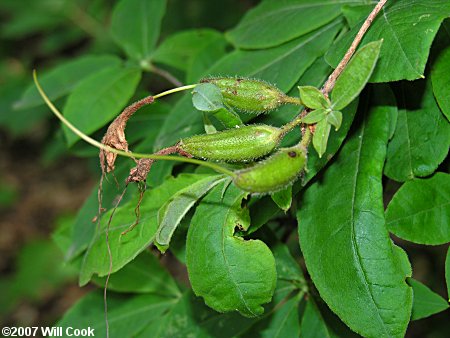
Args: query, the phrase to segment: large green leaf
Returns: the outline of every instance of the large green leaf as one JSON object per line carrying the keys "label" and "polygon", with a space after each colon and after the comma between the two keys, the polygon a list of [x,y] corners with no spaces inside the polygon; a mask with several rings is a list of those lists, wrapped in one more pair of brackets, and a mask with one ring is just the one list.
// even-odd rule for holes
{"label": "large green leaf", "polygon": [[166,0],[121,0],[115,7],[112,15],[111,32],[113,36],[122,49],[126,52],[129,57],[142,61],[147,61],[150,57],[155,47],[160,31],[160,25],[165,12]]}
{"label": "large green leaf", "polygon": [[450,125],[440,111],[434,98],[431,86],[431,81],[420,80],[408,83],[402,83],[400,86],[400,106],[405,109],[399,109],[397,123],[395,132],[389,144],[388,149],[386,164],[384,171],[385,175],[397,181],[404,181],[417,177],[427,176],[433,173],[445,158],[449,150],[450,142]]}
{"label": "large green leaf", "polygon": [[203,297],[207,305],[220,312],[238,311],[245,316],[254,317],[263,313],[263,304],[270,302],[275,288],[276,280],[276,274],[275,261],[271,251],[262,241],[256,240],[245,241],[240,237],[234,236],[235,228],[246,229],[251,225],[247,209],[242,209],[240,204],[247,194],[241,191],[232,184],[226,191],[222,199],[222,187],[218,186],[211,191],[197,208],[189,228],[186,246],[186,259],[189,276],[193,290],[199,296]]}
{"label": "large green leaf", "polygon": [[439,105],[442,111],[446,116],[449,121],[450,119],[450,57],[450,48],[447,48],[440,54],[437,60],[434,64],[431,72],[431,76],[433,87],[434,94]]}
{"label": "large green leaf", "polygon": [[[111,55],[93,56],[88,56],[83,57],[62,63],[50,71],[39,77],[39,81],[50,100],[54,101],[59,98],[68,94],[85,78],[105,68],[117,67],[121,64],[121,60],[115,56]],[[14,107],[17,109],[24,109],[33,107],[44,104],[44,103],[34,84],[30,84],[23,94],[20,100],[15,103]]]}
{"label": "large green leaf", "polygon": [[428,317],[432,315],[443,311],[449,308],[448,302],[439,295],[431,290],[425,285],[414,279],[410,278],[408,280],[409,285],[413,288],[414,300],[412,309],[411,320],[416,320]]}
{"label": "large green leaf", "polygon": [[[422,78],[431,45],[443,19],[450,16],[450,3],[446,0],[433,0],[421,1],[400,0],[396,1],[388,1],[376,18],[361,42],[362,45],[372,41],[383,39],[383,44],[380,54],[380,59],[371,77],[370,82],[384,82],[395,81],[404,79],[411,80]],[[331,65],[336,66],[344,55],[362,24],[362,21],[354,27],[327,52],[326,59]]]}
{"label": "large green leaf", "polygon": [[282,1],[264,1],[259,5],[247,12],[246,14],[236,27],[227,33],[227,37],[236,47],[253,49],[266,48],[276,46],[312,31],[328,23],[340,14],[340,8],[343,3],[352,3],[355,1],[326,1],[304,0],[284,0]]}
{"label": "large green leaf", "polygon": [[[173,296],[171,297],[181,296],[180,292],[174,280],[168,272],[161,265],[158,259],[149,252],[144,252],[137,257],[123,268],[110,276],[108,284],[108,290],[120,292],[149,293],[164,296]],[[98,277],[94,276],[93,281],[97,284],[104,286],[105,284],[106,277]]]}
{"label": "large green leaf", "polygon": [[[95,73],[81,81],[68,98],[63,111],[64,116],[79,129],[85,133],[90,134],[99,129],[118,115],[133,95],[141,77],[141,73],[139,69],[122,67],[111,67]],[[63,128],[70,147],[80,138],[66,127]]]}
{"label": "large green leaf", "polygon": [[289,91],[294,85],[303,72],[315,61],[317,57],[323,55],[332,42],[338,32],[342,26],[342,22],[339,18],[332,22],[308,34],[275,48],[262,50],[250,51],[237,50],[229,54],[208,71],[210,75],[235,75],[252,77],[264,80],[273,83],[284,92]]}
{"label": "large green leaf", "polygon": [[445,173],[436,173],[433,177],[424,179],[416,179],[404,183],[391,200],[386,211],[386,218],[388,229],[397,236],[403,239],[420,244],[437,245],[450,242],[450,175]]}
{"label": "large green leaf", "polygon": [[[110,337],[128,337],[133,336],[141,330],[152,321],[157,321],[161,316],[165,312],[176,302],[176,298],[168,298],[155,295],[121,296],[113,294],[108,294],[108,311],[109,329]],[[94,329],[95,336],[102,337],[106,336],[106,328],[103,301],[103,292],[94,292],[86,295],[73,306],[55,326],[62,327],[64,333],[69,326],[75,329],[85,329],[89,328]]]}
{"label": "large green leaf", "polygon": [[331,98],[334,110],[341,110],[353,101],[360,93],[365,86],[373,71],[377,62],[380,50],[382,44],[382,40],[369,43],[357,51],[337,80],[331,94]]}
{"label": "large green leaf", "polygon": [[[225,56],[203,75],[209,75],[234,76],[234,75],[254,77],[276,84],[282,91],[286,92],[293,87],[300,76],[316,59],[324,53],[341,27],[341,21],[336,21],[305,36],[281,46],[267,50],[255,51],[243,51],[237,50]],[[155,143],[155,149],[159,149],[177,142],[181,138],[201,132],[202,116],[193,112],[190,97],[186,96],[175,105],[168,117]]]}
{"label": "large green leaf", "polygon": [[184,71],[188,70],[192,63],[194,58],[198,56],[199,53],[204,51],[208,46],[221,40],[224,48],[226,43],[223,36],[220,32],[210,29],[194,29],[179,32],[171,35],[160,44],[151,56],[152,61],[164,64]]}
{"label": "large green leaf", "polygon": [[[180,190],[188,186],[205,177],[205,175],[187,174],[183,174],[174,179],[168,179],[160,186],[147,192],[144,197],[140,207],[141,218],[139,223],[133,230],[122,236],[121,233],[129,228],[135,221],[135,214],[134,210],[137,204],[137,196],[117,209],[111,224],[109,232],[109,240],[112,257],[112,272],[115,272],[132,260],[152,242],[155,236],[158,225],[157,219],[158,211],[170,198]],[[94,273],[101,277],[107,275],[109,270],[109,258],[105,238],[105,233],[111,212],[111,211],[103,215],[100,226],[101,231],[94,237],[84,257],[80,275],[80,285],[86,284]]]}
{"label": "large green leaf", "polygon": [[[388,110],[375,106],[369,111],[362,114],[364,118],[342,148],[334,163],[305,191],[299,203],[301,207],[298,213],[300,243],[308,271],[321,296],[331,309],[353,330],[366,337],[403,337],[409,320],[412,302],[412,292],[405,282],[404,273],[398,266],[388,233],[385,227],[382,193],[382,171],[389,134],[389,121]],[[328,206],[324,210],[324,200]]]}
{"label": "large green leaf", "polygon": [[158,213],[158,228],[156,235],[155,242],[159,245],[166,248],[169,246],[170,240],[174,232],[182,219],[186,214],[199,199],[215,186],[223,180],[223,176],[219,175],[208,176],[179,191],[168,201],[161,207]]}

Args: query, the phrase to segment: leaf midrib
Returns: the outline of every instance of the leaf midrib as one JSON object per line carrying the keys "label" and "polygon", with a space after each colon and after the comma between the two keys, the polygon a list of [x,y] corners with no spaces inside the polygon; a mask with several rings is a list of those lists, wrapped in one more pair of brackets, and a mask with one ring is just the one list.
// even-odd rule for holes
{"label": "leaf midrib", "polygon": [[356,257],[358,263],[356,266],[359,271],[363,277],[363,284],[369,295],[370,299],[377,311],[375,311],[379,320],[381,321],[381,326],[384,330],[387,335],[390,336],[389,332],[386,327],[384,321],[379,312],[380,309],[374,299],[365,270],[364,270],[357,243],[356,244],[355,229],[355,221],[354,217],[355,213],[356,188],[358,181],[359,172],[362,147],[366,125],[366,119],[364,119],[360,135],[358,148],[356,156],[357,156],[357,162],[355,167],[355,171],[352,194],[351,209],[351,217],[350,221],[351,229],[351,240],[352,244],[351,247],[355,257]]}

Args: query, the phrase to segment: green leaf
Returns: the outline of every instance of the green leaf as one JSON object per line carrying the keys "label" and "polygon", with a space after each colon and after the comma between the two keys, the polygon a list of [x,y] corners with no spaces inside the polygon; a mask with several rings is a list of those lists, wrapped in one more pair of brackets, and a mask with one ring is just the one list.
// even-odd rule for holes
{"label": "green leaf", "polygon": [[[363,336],[376,337],[403,337],[409,320],[412,303],[412,292],[405,282],[405,277],[397,262],[397,256],[394,252],[385,226],[382,187],[382,173],[389,133],[389,119],[386,108],[374,106],[369,112],[362,112],[363,121],[358,124],[334,161],[327,169],[321,177],[310,185],[299,202],[300,208],[298,214],[300,244],[308,271],[323,300],[351,329]],[[325,211],[321,201],[327,201],[327,207]]]}
{"label": "green leaf", "polygon": [[407,283],[412,287],[414,296],[414,300],[412,309],[411,320],[416,320],[428,317],[435,314],[443,311],[449,308],[448,302],[439,295],[431,290],[425,285],[415,279],[409,278]]}
{"label": "green leaf", "polygon": [[[120,59],[113,55],[93,56],[88,55],[61,64],[41,76],[38,74],[40,83],[50,100],[54,101],[68,94],[85,78],[103,69],[113,67],[118,67],[121,63]],[[45,104],[43,100],[34,84],[30,84],[23,94],[20,100],[15,103],[14,109],[25,109]]]}
{"label": "green leaf", "polygon": [[[108,290],[120,292],[146,293],[150,293],[162,296],[177,297],[181,295],[179,290],[173,278],[161,265],[158,259],[149,252],[143,252],[122,269],[110,276],[108,284]],[[106,277],[94,277],[93,280],[98,285],[104,286]]]}
{"label": "green leaf", "polygon": [[[177,299],[164,297],[155,295],[121,296],[110,293],[108,296],[108,316],[110,337],[128,337],[136,334],[151,322],[158,321],[162,314],[167,311]],[[64,316],[55,326],[62,327],[65,333],[65,328],[82,329],[90,328],[94,329],[95,335],[101,337],[106,335],[105,318],[103,300],[103,292],[93,292],[86,295],[67,311]]]}
{"label": "green leaf", "polygon": [[195,108],[201,111],[209,112],[213,112],[218,110],[223,107],[223,97],[220,90],[216,85],[209,83],[201,83],[194,88],[192,92],[192,102]]}
{"label": "green leaf", "polygon": [[433,177],[424,179],[414,179],[403,184],[393,197],[388,206],[386,212],[386,218],[388,229],[397,236],[401,238],[415,243],[431,245],[438,245],[450,242],[450,229],[449,225],[450,215],[450,174],[440,173],[436,173]]}
{"label": "green leaf", "polygon": [[325,152],[320,158],[317,152],[310,151],[308,155],[307,168],[306,174],[302,181],[297,184],[299,185],[294,185],[294,191],[299,191],[301,187],[306,185],[333,157],[338,151],[340,147],[347,135],[351,126],[357,110],[358,104],[358,100],[354,100],[350,105],[343,109],[343,114],[345,118],[339,131],[330,134]]}
{"label": "green leaf", "polygon": [[340,128],[342,124],[342,118],[343,120],[342,112],[332,110],[327,116],[327,121],[329,124],[334,126],[336,131],[338,131]]}
{"label": "green leaf", "polygon": [[199,53],[203,52],[212,44],[221,41],[223,46],[225,45],[223,34],[212,29],[193,29],[175,33],[166,38],[155,50],[151,57],[152,61],[164,64],[186,72],[192,65],[193,59],[197,57]]}
{"label": "green leaf", "polygon": [[393,180],[401,182],[417,177],[428,176],[434,172],[447,155],[450,144],[450,125],[440,111],[433,96],[431,85],[431,81],[422,80],[401,84],[401,97],[406,98],[406,101],[399,104],[405,108],[398,111],[398,118],[395,132],[389,145],[385,169],[384,174]]}
{"label": "green leaf", "polygon": [[340,110],[344,108],[358,96],[365,86],[369,79],[374,69],[377,62],[383,40],[373,42],[369,43],[357,51],[336,81],[335,85],[331,93],[331,97],[332,105],[334,110]]}
{"label": "green leaf", "polygon": [[357,25],[360,21],[367,18],[373,8],[373,5],[369,3],[370,4],[352,5],[346,5],[342,7],[342,13],[344,16],[350,28],[352,28]]}
{"label": "green leaf", "polygon": [[325,108],[325,109],[330,107],[330,103],[324,95],[318,88],[311,86],[298,86],[299,91],[301,100],[303,105],[309,108],[314,109],[320,109]]}
{"label": "green leaf", "polygon": [[301,37],[275,48],[254,51],[242,50],[237,50],[229,54],[213,66],[209,71],[210,75],[219,75],[230,74],[234,75],[239,71],[239,76],[254,77],[274,84],[284,92],[288,91],[293,87],[300,76],[315,60],[319,56],[323,55],[332,42],[338,31],[342,28],[342,24],[341,20],[337,19],[329,24]]}
{"label": "green leaf", "polygon": [[186,214],[199,199],[215,186],[221,182],[223,182],[223,176],[219,175],[206,177],[179,191],[168,201],[162,206],[158,212],[158,228],[156,233],[155,242],[160,246],[164,247],[164,252],[168,247],[172,236],[177,227],[182,219]]}
{"label": "green leaf", "polygon": [[[333,40],[342,25],[340,21],[336,21],[314,32],[284,45],[272,49],[257,51],[247,51],[237,50],[225,56],[206,72],[203,76],[220,75],[235,75],[258,78],[274,84],[284,92],[293,87],[300,76],[316,59],[324,53]],[[173,144],[182,138],[201,132],[202,117],[185,113],[192,108],[190,97],[184,96],[175,106],[166,120],[155,144],[157,150]],[[247,114],[247,119],[251,118]]]}
{"label": "green leaf", "polygon": [[448,74],[450,74],[450,48],[447,48],[441,53],[435,63],[433,64],[431,74],[431,78],[435,97],[442,111],[449,121],[450,119],[450,78]]}
{"label": "green leaf", "polygon": [[330,331],[325,322],[319,310],[312,297],[310,297],[307,302],[301,321],[300,332],[300,338],[317,338],[315,337],[329,338],[334,336]]}
{"label": "green leaf", "polygon": [[[205,175],[187,174],[182,174],[175,178],[166,180],[163,184],[154,189],[149,190],[144,196],[140,208],[141,218],[139,223],[132,231],[121,237],[121,233],[134,223],[135,208],[137,204],[138,196],[134,196],[132,200],[118,207],[110,226],[109,235],[109,240],[112,257],[112,268],[111,272],[116,272],[131,261],[153,241],[157,230],[158,224],[157,220],[158,210],[175,194],[180,190],[188,186],[205,177]],[[100,226],[101,231],[94,237],[84,257],[79,280],[80,285],[86,284],[94,273],[101,277],[108,274],[110,262],[106,245],[105,234],[107,223],[111,214],[111,210],[103,215]]]}
{"label": "green leaf", "polygon": [[326,109],[315,109],[307,114],[306,116],[302,118],[302,122],[308,124],[313,124],[323,120],[326,119],[328,113]]}
{"label": "green leaf", "polygon": [[313,137],[313,145],[319,156],[320,159],[324,153],[325,153],[331,128],[331,124],[329,123],[328,123],[327,119],[323,119],[317,123],[315,131]]}
{"label": "green leaf", "polygon": [[[222,187],[218,186],[211,191],[197,208],[189,228],[186,249],[186,258],[188,271],[191,284],[196,295],[203,297],[207,305],[220,312],[238,311],[246,317],[256,317],[264,312],[262,304],[268,303],[271,299],[275,288],[276,280],[276,274],[275,261],[271,251],[264,243],[258,240],[245,241],[241,238],[234,235],[235,228],[247,229],[250,224],[248,210],[241,208],[242,199],[248,194],[231,185],[226,191],[222,200]],[[209,273],[205,275],[205,267]]]}
{"label": "green leaf", "polygon": [[292,204],[292,186],[289,186],[289,187],[274,193],[271,196],[272,200],[277,204],[279,208],[286,212],[289,210]]}
{"label": "green leaf", "polygon": [[236,46],[240,48],[258,49],[267,48],[279,45],[310,32],[328,23],[339,15],[342,2],[339,1],[319,2],[312,0],[289,0],[285,1],[265,1],[248,12],[235,28],[227,33],[227,38]]}
{"label": "green leaf", "polygon": [[[63,114],[69,121],[86,134],[90,134],[106,124],[119,114],[133,94],[138,84],[141,77],[141,72],[138,68],[109,67],[82,80],[73,91],[69,97],[63,110]],[[67,139],[68,145],[71,146],[80,138],[66,127],[63,128]]]}
{"label": "green leaf", "polygon": [[234,112],[225,108],[223,101],[223,97],[221,92],[219,88],[215,85],[210,83],[203,83],[196,86],[192,92],[192,101],[195,108],[201,111],[206,112],[212,112],[217,119],[227,128],[233,128],[243,124],[239,116]]}
{"label": "green leaf", "polygon": [[121,0],[115,7],[112,14],[111,25],[111,34],[120,46],[126,53],[130,57],[137,60],[145,61],[149,59],[154,49],[160,33],[160,25],[165,12],[166,0],[154,0],[150,1],[144,0]]}
{"label": "green leaf", "polygon": [[[399,0],[397,1],[388,1],[376,18],[362,40],[361,45],[383,38],[384,42],[380,52],[380,59],[371,77],[370,82],[383,82],[396,81],[404,79],[411,80],[422,78],[431,45],[443,19],[450,16],[450,3],[446,0],[429,0],[425,2],[419,2],[407,0]],[[326,56],[327,62],[334,67],[338,64],[354,39],[362,24],[364,19],[331,47]]]}

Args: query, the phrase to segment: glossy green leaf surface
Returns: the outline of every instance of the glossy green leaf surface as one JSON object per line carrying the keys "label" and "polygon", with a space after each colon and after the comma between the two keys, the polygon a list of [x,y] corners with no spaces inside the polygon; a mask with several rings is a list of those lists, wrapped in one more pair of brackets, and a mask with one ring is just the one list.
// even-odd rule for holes
{"label": "glossy green leaf surface", "polygon": [[282,1],[264,1],[258,6],[247,12],[246,14],[236,27],[227,33],[227,38],[236,46],[240,48],[258,49],[276,46],[312,31],[328,23],[340,14],[340,10],[341,4],[346,1],[323,1],[319,2],[312,0],[284,0]]}
{"label": "glossy green leaf surface", "polygon": [[431,177],[423,179],[414,179],[403,184],[393,197],[388,206],[386,213],[386,220],[389,231],[401,238],[415,243],[433,245],[438,245],[450,242],[450,175],[445,173],[437,173]]}
{"label": "glossy green leaf surface", "polygon": [[369,79],[376,65],[382,44],[382,40],[369,43],[357,51],[348,64],[343,72],[339,76],[331,93],[331,97],[333,109],[337,110],[341,110],[354,100],[358,96],[365,86]]}
{"label": "glossy green leaf surface", "polygon": [[[138,196],[134,196],[132,200],[118,207],[112,220],[109,232],[109,240],[112,257],[112,272],[117,271],[132,260],[150,244],[154,239],[158,226],[158,210],[175,194],[180,190],[188,186],[205,177],[204,175],[187,174],[183,174],[175,178],[168,179],[160,186],[145,193],[140,208],[141,217],[139,223],[133,230],[122,236],[121,233],[129,228],[135,221],[135,214],[134,210],[137,204]],[[109,259],[105,238],[105,232],[107,228],[107,223],[112,212],[110,211],[102,216],[100,227],[101,230],[92,240],[84,257],[79,280],[80,285],[86,284],[94,273],[101,277],[107,275],[109,270]]]}
{"label": "glossy green leaf surface", "polygon": [[[335,313],[354,331],[364,336],[375,337],[403,337],[409,320],[412,303],[412,292],[406,283],[404,273],[398,267],[389,236],[385,226],[382,192],[382,171],[389,134],[389,119],[386,109],[375,107],[368,111],[362,113],[363,121],[360,120],[335,160],[318,180],[312,183],[304,193],[299,202],[300,208],[298,214],[300,244],[308,271],[322,298]],[[322,203],[317,203],[318,199],[327,201],[327,209],[324,210]]]}
{"label": "glossy green leaf surface", "polygon": [[450,57],[450,48],[447,48],[440,54],[436,62],[433,66],[431,73],[431,78],[433,86],[433,91],[436,99],[442,111],[449,121],[450,119]]}
{"label": "glossy green leaf surface", "polygon": [[[383,38],[383,45],[380,52],[380,60],[371,77],[370,82],[388,82],[406,79],[411,80],[422,78],[432,42],[444,18],[450,16],[450,3],[445,0],[433,0],[423,1],[399,0],[397,1],[388,1],[385,6],[374,20],[369,30],[362,39],[361,46],[369,42]],[[347,50],[361,26],[364,18],[344,36],[327,52],[326,59],[334,67],[338,64]]]}
{"label": "glossy green leaf surface", "polygon": [[431,81],[421,80],[402,84],[399,89],[401,97],[408,98],[406,103],[402,98],[399,104],[403,109],[399,109],[396,127],[393,137],[389,144],[384,174],[393,180],[401,182],[418,177],[428,176],[434,172],[447,155],[450,147],[450,123],[442,114],[434,98],[431,86]]}
{"label": "glossy green leaf surface", "polygon": [[166,0],[154,0],[150,1],[144,0],[122,0],[115,5],[111,20],[111,33],[118,44],[126,53],[131,58],[141,61],[148,61],[155,47],[160,31],[160,25],[165,12],[166,4]]}
{"label": "glossy green leaf surface", "polygon": [[425,285],[415,279],[409,278],[408,283],[412,287],[414,296],[414,300],[412,309],[411,320],[416,320],[428,317],[434,314],[447,310],[449,306],[448,302],[439,295],[431,290]]}
{"label": "glossy green leaf surface", "polygon": [[[122,62],[118,57],[111,55],[96,56],[92,55],[83,57],[63,63],[41,76],[39,69],[38,72],[39,82],[52,102],[53,101],[70,93],[80,82],[80,81],[94,73],[106,68],[119,66]],[[31,84],[24,92],[20,100],[15,103],[14,107],[17,109],[24,109],[34,107],[45,103],[39,94],[35,85]]]}
{"label": "glossy green leaf surface", "polygon": [[[74,125],[80,130],[86,134],[90,134],[102,127],[118,115],[126,105],[134,93],[141,77],[141,73],[139,69],[135,68],[117,67],[110,67],[94,74],[82,80],[73,91],[68,98],[63,110],[64,116]],[[80,138],[65,126],[64,128],[65,135],[69,146],[73,145]]]}
{"label": "glossy green leaf surface", "polygon": [[216,185],[223,181],[223,176],[208,176],[183,189],[178,191],[172,198],[161,207],[158,213],[158,229],[156,233],[155,242],[161,246],[168,247],[172,236],[176,228],[182,219],[186,214],[198,200]]}
{"label": "glossy green leaf surface", "polygon": [[222,199],[222,187],[219,185],[206,196],[196,210],[189,229],[186,247],[186,259],[190,282],[196,295],[203,297],[206,304],[217,311],[222,312],[238,311],[246,317],[254,317],[263,314],[263,304],[270,302],[275,288],[276,280],[275,260],[269,248],[261,240],[252,240],[246,241],[234,235],[235,227],[246,230],[250,224],[248,210],[241,208],[242,199],[248,195],[231,184]]}

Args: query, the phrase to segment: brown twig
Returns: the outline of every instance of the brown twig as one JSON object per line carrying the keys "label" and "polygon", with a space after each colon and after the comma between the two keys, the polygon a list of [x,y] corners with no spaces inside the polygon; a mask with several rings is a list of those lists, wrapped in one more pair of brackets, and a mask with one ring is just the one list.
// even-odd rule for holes
{"label": "brown twig", "polygon": [[343,71],[348,63],[355,52],[357,47],[361,41],[366,32],[379,12],[385,4],[387,0],[380,0],[378,3],[366,19],[355,37],[351,45],[338,65],[332,73],[328,78],[323,87],[322,91],[326,96],[330,93],[334,86],[337,79]]}

